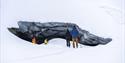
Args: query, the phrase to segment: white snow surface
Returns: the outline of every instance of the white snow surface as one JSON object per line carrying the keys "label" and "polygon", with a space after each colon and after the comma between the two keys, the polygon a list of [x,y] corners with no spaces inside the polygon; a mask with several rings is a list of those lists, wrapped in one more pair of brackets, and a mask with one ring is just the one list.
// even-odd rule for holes
{"label": "white snow surface", "polygon": [[[125,35],[124,31],[125,29],[124,24],[125,26],[124,17],[124,10],[125,12],[124,5],[125,0],[1,0],[1,4],[0,23],[0,40],[0,58],[1,62],[0,63],[124,63],[125,55],[124,56],[125,50],[124,44],[125,40]],[[45,44],[39,45],[33,45],[33,44],[19,38],[14,35],[7,30],[8,27],[18,27],[17,23],[18,21],[41,22],[68,22],[77,24],[77,25],[83,29],[88,31],[96,35],[103,37],[109,37],[113,39],[111,42],[105,45],[101,45],[93,47],[83,45],[79,44],[79,48],[70,48],[66,47],[66,41],[63,39],[58,38],[53,40],[49,41],[48,45],[43,45]]]}

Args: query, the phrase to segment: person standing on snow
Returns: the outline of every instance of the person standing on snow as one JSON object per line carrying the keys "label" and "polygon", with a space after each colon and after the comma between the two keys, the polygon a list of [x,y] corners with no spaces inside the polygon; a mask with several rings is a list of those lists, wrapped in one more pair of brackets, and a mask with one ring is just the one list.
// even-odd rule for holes
{"label": "person standing on snow", "polygon": [[[74,25],[73,28],[70,32],[69,30],[71,37],[72,35],[73,47],[73,48],[77,47],[78,49],[78,37],[79,33],[76,27]],[[76,44],[76,45],[75,46],[75,44]]]}

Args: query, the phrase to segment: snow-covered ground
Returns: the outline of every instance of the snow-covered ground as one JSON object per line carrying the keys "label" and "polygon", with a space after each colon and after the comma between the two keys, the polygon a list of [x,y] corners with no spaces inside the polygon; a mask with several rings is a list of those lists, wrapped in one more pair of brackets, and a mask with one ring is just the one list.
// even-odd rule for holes
{"label": "snow-covered ground", "polygon": [[[124,0],[1,0],[0,27],[0,34],[1,32],[0,39],[0,53],[1,51],[0,57],[1,61],[0,63],[124,63],[125,55],[124,56],[125,50],[125,44],[124,35],[125,35],[124,31],[125,29],[124,24],[125,26],[124,17],[123,19],[125,12],[124,14],[125,9],[124,8]],[[43,45],[45,44],[39,45],[34,45],[28,42],[17,37],[11,33],[6,29],[9,27],[18,27],[17,22],[17,21],[21,21],[19,20],[27,21],[42,22],[46,22],[50,21],[55,22],[69,22],[76,23],[80,27],[83,29],[87,30],[92,33],[102,37],[109,37],[113,39],[114,40],[106,45],[101,45],[94,47],[85,46],[80,44],[79,43],[79,48],[73,49],[75,48],[70,48],[66,47],[65,43],[66,41],[62,39],[59,38],[51,40],[48,45]]]}

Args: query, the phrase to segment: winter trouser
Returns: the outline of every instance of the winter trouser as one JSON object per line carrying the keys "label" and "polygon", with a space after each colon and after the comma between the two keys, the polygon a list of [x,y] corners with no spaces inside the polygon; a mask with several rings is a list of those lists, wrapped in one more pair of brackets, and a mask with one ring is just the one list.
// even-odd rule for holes
{"label": "winter trouser", "polygon": [[73,48],[78,48],[78,43],[79,41],[77,36],[76,38],[72,38],[73,44]]}

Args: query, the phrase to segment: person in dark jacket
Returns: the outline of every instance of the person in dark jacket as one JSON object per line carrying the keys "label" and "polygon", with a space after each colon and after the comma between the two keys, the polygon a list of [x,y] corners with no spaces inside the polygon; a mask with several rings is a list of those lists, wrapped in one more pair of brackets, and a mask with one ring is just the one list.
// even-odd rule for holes
{"label": "person in dark jacket", "polygon": [[70,34],[72,37],[73,44],[73,48],[77,47],[78,49],[78,37],[79,33],[76,27],[74,25],[73,28],[70,32]]}

